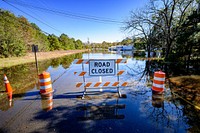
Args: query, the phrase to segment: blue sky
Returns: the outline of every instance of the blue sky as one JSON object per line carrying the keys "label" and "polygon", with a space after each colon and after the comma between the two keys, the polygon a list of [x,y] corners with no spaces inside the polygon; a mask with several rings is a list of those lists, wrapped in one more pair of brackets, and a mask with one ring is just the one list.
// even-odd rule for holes
{"label": "blue sky", "polygon": [[[132,37],[131,33],[124,32],[120,28],[124,26],[121,22],[128,19],[131,10],[133,10],[144,7],[148,0],[4,0],[10,4],[8,4],[1,0],[0,1],[0,8],[11,11],[13,13],[17,16],[21,15],[27,18],[29,22],[35,23],[44,31],[50,34],[54,34],[59,36],[63,33],[67,34],[68,36],[73,38],[82,40],[83,42],[87,42],[88,38],[90,42],[98,42],[100,43],[104,41],[109,42],[113,42],[120,41],[127,37]],[[113,22],[107,22],[111,20]]]}

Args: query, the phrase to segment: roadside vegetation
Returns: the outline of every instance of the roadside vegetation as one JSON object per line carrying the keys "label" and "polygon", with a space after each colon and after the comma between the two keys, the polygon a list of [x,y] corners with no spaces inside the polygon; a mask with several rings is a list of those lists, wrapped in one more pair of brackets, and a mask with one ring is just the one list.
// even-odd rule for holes
{"label": "roadside vegetation", "polygon": [[[143,8],[137,10],[131,11],[129,19],[125,20],[125,24],[123,28],[126,31],[128,31],[134,34],[134,47],[137,49],[145,49],[148,53],[148,57],[151,57],[150,53],[153,52],[158,51],[162,52],[162,56],[164,60],[158,67],[160,69],[164,71],[172,84],[172,90],[178,91],[181,96],[190,101],[194,101],[199,103],[199,98],[200,90],[199,86],[200,76],[188,76],[182,77],[182,75],[192,75],[190,74],[200,75],[200,11],[200,0],[150,0],[150,2]],[[177,75],[179,77],[172,78]]]}
{"label": "roadside vegetation", "polygon": [[83,49],[102,48],[107,49],[111,46],[116,45],[124,45],[128,44],[132,42],[132,40],[128,38],[123,40],[122,42],[115,43],[105,42],[105,41],[101,43],[92,43],[88,42],[84,43],[81,40],[72,38],[65,34],[64,33],[59,36],[53,35],[55,34],[50,34],[43,31],[34,23],[29,22],[25,17],[21,16],[16,17],[14,14],[8,11],[1,9],[0,10],[0,58],[16,57],[23,56],[32,51],[32,45],[38,45],[38,48],[40,52],[52,51],[57,50],[68,50]]}
{"label": "roadside vegetation", "polygon": [[13,14],[11,12],[0,9],[0,58],[15,57],[23,56],[25,55],[32,50],[32,46],[33,44],[38,45],[39,51],[44,51],[65,50],[83,49],[83,44],[81,40],[76,40],[73,38],[68,37],[67,35],[63,33],[58,38],[57,36],[53,34],[49,34],[41,30],[36,24],[32,23],[29,22],[25,17],[21,16],[17,17]]}
{"label": "roadside vegetation", "polygon": [[[4,68],[6,68],[18,65],[27,63],[31,63],[35,62],[35,56],[33,52],[29,53],[28,52],[25,56],[19,57],[2,58],[0,58],[0,70]],[[52,59],[64,56],[69,55],[80,53],[87,51],[87,50],[60,50],[58,51],[41,52],[37,52],[37,60],[40,61],[44,61],[50,59]]]}
{"label": "roadside vegetation", "polygon": [[[165,60],[164,61],[163,66],[159,68],[167,72],[172,67],[179,68],[180,70],[179,74],[185,75],[190,74],[200,74],[200,40],[200,0],[152,0],[144,6],[144,7],[130,12],[129,19],[125,20],[122,30],[130,32],[134,36],[131,38],[126,38],[120,42],[111,43],[107,42],[97,43],[91,43],[90,45],[86,45],[91,49],[107,49],[112,46],[121,45],[134,45],[134,55],[138,53],[144,57],[145,57],[145,52],[147,52],[147,58],[152,57],[151,54],[153,52],[162,52],[161,58]],[[175,72],[178,76],[177,70],[173,69],[172,77]]]}
{"label": "roadside vegetation", "polygon": [[200,71],[199,67],[200,65],[200,5],[200,0],[151,0],[144,8],[136,10],[131,12],[128,20],[125,21],[125,25],[123,29],[132,33],[134,33],[134,46],[139,49],[145,49],[148,53],[148,57],[150,57],[150,52],[158,50],[162,52],[162,57],[163,55],[166,65],[164,69],[167,72],[167,65],[172,64],[179,65],[176,67],[184,68],[188,72],[195,69],[196,73]]}
{"label": "roadside vegetation", "polygon": [[[183,76],[173,77],[169,79],[171,86],[176,86],[172,88],[172,93],[177,95],[177,96],[181,96],[182,99],[188,101],[194,105],[194,106],[200,110],[200,76],[198,75],[193,75],[189,76]],[[179,98],[181,97],[177,97]]]}

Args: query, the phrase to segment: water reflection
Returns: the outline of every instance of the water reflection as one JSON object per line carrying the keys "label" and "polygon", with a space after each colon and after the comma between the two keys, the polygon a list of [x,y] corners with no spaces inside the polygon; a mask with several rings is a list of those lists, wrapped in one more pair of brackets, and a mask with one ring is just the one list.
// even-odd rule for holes
{"label": "water reflection", "polygon": [[[26,97],[33,94],[28,93],[32,90],[36,88],[39,89],[38,83],[38,79],[37,71],[35,67],[35,63],[29,63],[27,64],[19,65],[8,68],[5,68],[0,71],[0,77],[3,77],[4,74],[6,74],[14,91],[12,95],[10,94],[6,96],[5,95],[7,94],[0,95],[0,110],[5,111],[9,110],[10,108],[14,106],[13,101],[19,99],[23,98],[21,97]],[[51,60],[46,60],[38,63],[40,72],[47,70],[50,67],[48,66],[56,67],[61,66],[65,69],[67,69],[70,65],[73,60],[77,58],[82,58],[82,53],[78,54],[77,54],[66,56],[59,58]],[[42,102],[41,100],[42,106],[42,108],[46,111],[52,109],[53,105],[51,105],[53,100],[54,99],[50,100],[45,96],[43,97],[42,95]],[[0,91],[3,92],[4,92],[5,88],[3,80],[0,80]],[[35,92],[37,93],[33,95],[38,95],[38,92]],[[13,99],[15,100],[10,100]]]}
{"label": "water reflection", "polygon": [[188,126],[188,131],[191,132],[200,132],[200,110],[196,109],[195,107],[190,104],[189,104],[176,95],[175,96],[172,92],[172,102],[176,107],[183,115],[182,117],[186,119],[185,120],[189,127]]}
{"label": "water reflection", "polygon": [[[3,76],[5,73],[9,79],[11,85],[14,91],[14,95],[20,97],[24,96],[25,95],[27,91],[32,90],[38,83],[37,77],[38,78],[36,69],[34,63],[29,63],[27,64],[19,65],[8,68],[2,69],[0,72],[0,77],[4,77]],[[50,60],[43,61],[38,63],[39,65],[40,74],[43,71],[47,70],[48,67],[51,66],[55,68],[56,67],[61,66],[66,69],[67,68],[68,68],[73,60],[77,58],[82,58],[82,53],[78,54],[77,54],[61,57],[63,58],[58,58]],[[4,91],[4,85],[3,80],[0,80],[0,91]],[[1,95],[0,98],[1,100]]]}
{"label": "water reflection", "polygon": [[163,70],[165,65],[162,60],[144,60],[144,62],[143,62],[139,59],[133,60],[135,59],[132,59],[131,63],[128,64],[128,76],[125,78],[128,80],[132,83],[132,87],[128,91],[133,99],[137,101],[141,101],[140,108],[140,110],[143,114],[144,118],[148,119],[154,128],[159,129],[166,129],[166,131],[175,132],[183,132],[186,130],[195,132],[199,132],[200,130],[200,124],[199,126],[200,118],[200,112],[192,106],[182,100],[175,97],[169,92],[167,92],[171,90],[165,90],[165,93],[159,95],[152,93],[151,88],[152,87],[153,73],[158,70]]}
{"label": "water reflection", "polygon": [[123,58],[127,57],[125,58],[130,58],[134,56],[134,55],[133,51],[121,51],[121,54]]}
{"label": "water reflection", "polygon": [[118,98],[116,102],[116,103],[111,104],[109,103],[103,102],[102,105],[86,105],[80,106],[76,108],[77,111],[81,111],[83,115],[78,117],[79,122],[80,121],[95,120],[115,119],[124,119],[125,117],[125,115],[121,114],[119,114],[119,112],[121,109],[125,109],[125,104],[119,104],[118,101],[119,103]]}
{"label": "water reflection", "polygon": [[[45,131],[53,132],[55,128],[57,132],[62,131],[62,132],[70,130],[79,132],[88,130],[84,127],[88,126],[91,132],[94,132],[105,127],[107,132],[112,131],[120,132],[122,129],[128,132],[136,131],[148,131],[148,129],[153,129],[153,131],[168,132],[200,132],[200,112],[192,106],[170,93],[170,91],[160,95],[155,94],[151,92],[152,80],[154,71],[165,68],[163,66],[163,61],[159,60],[146,60],[133,58],[126,56],[128,59],[127,65],[121,66],[119,67],[127,71],[127,75],[121,77],[120,79],[130,82],[131,86],[127,89],[123,89],[121,90],[127,94],[127,99],[123,99],[123,104],[120,104],[118,100],[107,101],[103,98],[97,102],[93,99],[87,100],[91,103],[82,103],[82,100],[77,100],[75,95],[64,95],[63,92],[65,93],[70,91],[66,86],[62,91],[58,91],[54,98],[54,100],[52,95],[46,96],[41,96],[41,107],[44,110],[38,111],[33,119],[36,120],[48,122],[46,129],[44,126]],[[3,74],[6,73],[13,88],[15,90],[13,96],[14,99],[20,98],[27,95],[29,90],[33,89],[37,83],[37,76],[34,63],[32,64],[27,64],[4,69],[0,72],[0,76],[3,77]],[[82,54],[67,56],[62,58],[45,61],[39,64],[40,70],[41,72],[47,69],[54,68],[55,74],[61,75],[62,73],[61,69],[64,70],[68,68],[73,60],[82,58],[86,59],[91,58],[122,58],[122,55],[108,54],[101,54],[90,53],[88,54]],[[6,111],[13,106],[13,100],[5,94],[0,96],[0,110]],[[0,86],[1,91],[3,91],[4,84],[2,79]],[[53,108],[53,100],[56,101],[56,107]],[[66,78],[64,74],[62,80],[66,83]],[[56,82],[61,89],[63,86]],[[94,125],[90,125],[91,120]],[[76,93],[77,89],[72,91]],[[35,91],[35,95],[39,91]],[[66,104],[62,102],[66,100]],[[77,117],[79,121],[77,123]],[[96,120],[102,120],[97,122]],[[33,95],[32,93],[28,95]]]}
{"label": "water reflection", "polygon": [[41,99],[42,109],[45,111],[49,111],[53,109],[53,93],[48,93],[50,94],[41,95]]}
{"label": "water reflection", "polygon": [[159,108],[164,107],[164,95],[163,94],[159,94],[152,92],[152,103],[153,107]]}
{"label": "water reflection", "polygon": [[[142,99],[140,110],[143,114],[143,117],[147,119],[148,119],[153,127],[157,129],[164,129],[168,132],[184,132],[188,127],[188,125],[186,123],[187,120],[185,118],[184,114],[183,114],[181,106],[176,106],[169,101],[165,101],[164,103],[164,96],[160,94],[161,95],[158,95],[152,94],[152,98],[153,99],[143,98]],[[149,95],[151,94],[150,92],[146,94]],[[171,100],[173,99],[169,99],[167,100]]]}
{"label": "water reflection", "polygon": [[12,93],[4,93],[2,97],[1,96],[0,105],[0,110],[5,111],[9,110],[10,108],[14,106],[14,103],[12,99]]}

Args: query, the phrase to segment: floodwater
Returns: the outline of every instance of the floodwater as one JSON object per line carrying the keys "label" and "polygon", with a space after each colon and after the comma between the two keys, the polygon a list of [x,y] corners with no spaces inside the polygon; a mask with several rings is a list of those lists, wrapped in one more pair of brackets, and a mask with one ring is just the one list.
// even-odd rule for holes
{"label": "floodwater", "polygon": [[[46,71],[50,73],[51,75],[52,86],[54,91],[53,93],[45,96],[40,96],[37,75],[34,63],[30,64],[26,64],[4,69],[0,71],[0,75],[3,79],[0,83],[0,132],[6,133],[21,132],[31,133],[56,132],[72,133],[73,132],[88,132],[109,133],[113,132],[117,133],[126,132],[126,133],[139,132],[200,132],[200,111],[190,104],[173,95],[167,81],[165,87],[165,93],[158,95],[152,93],[151,89],[153,72],[159,69],[159,61],[153,61],[137,59],[125,54],[97,53],[86,53],[82,54],[77,54],[56,59],[39,62],[39,72]],[[121,58],[127,58],[127,63],[121,63],[118,67],[119,70],[125,70],[125,74],[120,75],[119,77],[115,76],[92,77],[86,74],[84,77],[74,75],[74,72],[87,71],[89,68],[88,64],[82,65],[72,63],[74,59],[118,59]],[[82,100],[84,88],[82,87],[76,87],[76,82],[100,82],[98,81],[106,82],[108,81],[113,82],[118,81],[121,82],[127,82],[129,83],[128,87],[120,87],[88,89],[87,88],[85,97]],[[4,88],[3,77],[4,72],[6,74],[14,91],[13,91],[12,95],[6,93]],[[118,89],[123,96],[119,98]]]}

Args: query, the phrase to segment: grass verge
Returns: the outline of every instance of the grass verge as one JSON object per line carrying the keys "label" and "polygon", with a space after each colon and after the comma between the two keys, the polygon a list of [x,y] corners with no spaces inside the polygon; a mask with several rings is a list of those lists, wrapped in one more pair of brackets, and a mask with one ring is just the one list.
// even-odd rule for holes
{"label": "grass verge", "polygon": [[[31,53],[27,53],[27,55],[22,57],[18,57],[4,58],[0,58],[0,69],[3,69],[4,68],[13,66],[27,63],[35,62],[35,56],[33,52]],[[40,61],[48,59],[56,58],[68,55],[79,53],[87,51],[88,50],[67,50],[65,51],[60,51],[44,52],[37,52],[37,57],[38,61]]]}
{"label": "grass verge", "polygon": [[174,93],[178,95],[183,99],[186,101],[188,101],[188,103],[192,103],[196,108],[200,110],[200,75],[192,75],[190,76],[183,76],[173,77],[169,79],[169,80],[172,85],[172,89]]}

